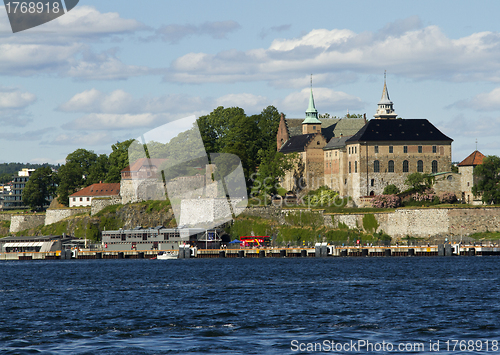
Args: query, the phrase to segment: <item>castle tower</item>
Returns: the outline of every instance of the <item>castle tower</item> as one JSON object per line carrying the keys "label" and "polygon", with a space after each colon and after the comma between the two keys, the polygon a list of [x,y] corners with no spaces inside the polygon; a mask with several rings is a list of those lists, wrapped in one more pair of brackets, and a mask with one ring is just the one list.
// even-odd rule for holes
{"label": "castle tower", "polygon": [[302,134],[317,133],[317,132],[321,133],[321,122],[318,118],[318,112],[315,107],[312,89],[312,74],[311,77],[311,88],[310,93],[309,104],[308,108],[305,113],[307,118],[302,122]]}
{"label": "castle tower", "polygon": [[393,102],[390,100],[387,88],[386,81],[386,74],[384,71],[384,85],[383,90],[382,97],[378,104],[377,113],[373,116],[377,119],[394,119],[398,116],[397,115],[394,110],[393,106]]}

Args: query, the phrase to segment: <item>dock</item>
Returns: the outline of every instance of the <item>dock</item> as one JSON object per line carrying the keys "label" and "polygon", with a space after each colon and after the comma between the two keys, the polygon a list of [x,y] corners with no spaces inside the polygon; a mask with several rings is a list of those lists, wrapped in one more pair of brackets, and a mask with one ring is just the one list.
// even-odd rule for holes
{"label": "dock", "polygon": [[[179,258],[183,259],[192,258],[291,258],[320,257],[324,258],[335,257],[405,257],[452,256],[500,256],[500,247],[488,246],[443,244],[430,246],[367,246],[353,247],[331,246],[324,243],[317,243],[316,247],[263,248],[217,249],[201,249],[185,247],[179,249]],[[0,260],[73,260],[100,259],[154,259],[161,250],[128,250],[124,251],[72,250],[67,249],[62,251],[40,252],[8,252],[0,254]]]}

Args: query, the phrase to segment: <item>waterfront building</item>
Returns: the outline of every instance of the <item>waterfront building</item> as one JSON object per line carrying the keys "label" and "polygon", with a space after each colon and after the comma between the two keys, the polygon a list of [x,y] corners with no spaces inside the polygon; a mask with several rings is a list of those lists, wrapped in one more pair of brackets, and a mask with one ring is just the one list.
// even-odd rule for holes
{"label": "waterfront building", "polygon": [[13,178],[12,184],[11,191],[4,195],[4,204],[3,209],[6,210],[20,209],[24,209],[29,208],[22,202],[22,193],[31,175],[36,169],[32,169],[24,168]]}
{"label": "waterfront building", "polygon": [[105,198],[120,197],[120,183],[98,183],[89,186],[69,196],[69,207],[84,207],[91,206],[92,199],[97,198]]}

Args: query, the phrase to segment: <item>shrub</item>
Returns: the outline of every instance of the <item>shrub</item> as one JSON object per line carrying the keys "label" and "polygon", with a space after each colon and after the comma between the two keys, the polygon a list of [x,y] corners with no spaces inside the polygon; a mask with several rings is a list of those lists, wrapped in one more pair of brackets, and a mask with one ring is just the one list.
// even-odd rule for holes
{"label": "shrub", "polygon": [[399,188],[395,185],[394,184],[390,184],[386,186],[383,191],[383,195],[394,195],[399,193],[400,192]]}
{"label": "shrub", "polygon": [[438,196],[440,203],[453,203],[457,201],[457,198],[455,194],[451,192],[442,192],[444,193],[440,193]]}
{"label": "shrub", "polygon": [[401,204],[401,199],[396,195],[376,195],[372,200],[372,206],[376,208],[396,208],[400,206]]}

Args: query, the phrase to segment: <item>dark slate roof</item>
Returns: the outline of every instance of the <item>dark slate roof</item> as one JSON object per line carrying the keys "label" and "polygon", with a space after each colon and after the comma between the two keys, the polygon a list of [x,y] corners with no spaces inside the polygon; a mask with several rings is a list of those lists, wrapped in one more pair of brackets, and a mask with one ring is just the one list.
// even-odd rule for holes
{"label": "dark slate roof", "polygon": [[445,135],[426,119],[372,119],[352,137],[346,141],[349,143],[354,142],[375,141],[454,141]]}
{"label": "dark slate roof", "polygon": [[346,143],[345,145],[346,140],[353,136],[344,136],[342,137],[335,137],[330,140],[323,149],[325,150],[329,150],[339,148],[345,147]]}
{"label": "dark slate roof", "polygon": [[312,133],[308,134],[299,135],[291,137],[290,137],[280,150],[281,153],[283,153],[302,152],[307,144],[316,134],[317,133]]}
{"label": "dark slate roof", "polygon": [[[322,133],[324,137],[328,140],[333,137],[342,134],[345,136],[350,135],[354,135],[359,129],[363,127],[364,123],[364,119],[360,118],[345,118],[341,119],[337,118],[320,118],[322,129]],[[302,123],[305,119],[300,119],[294,118],[290,119],[286,118],[285,121],[287,126],[288,132],[290,137],[300,135],[302,134]]]}

